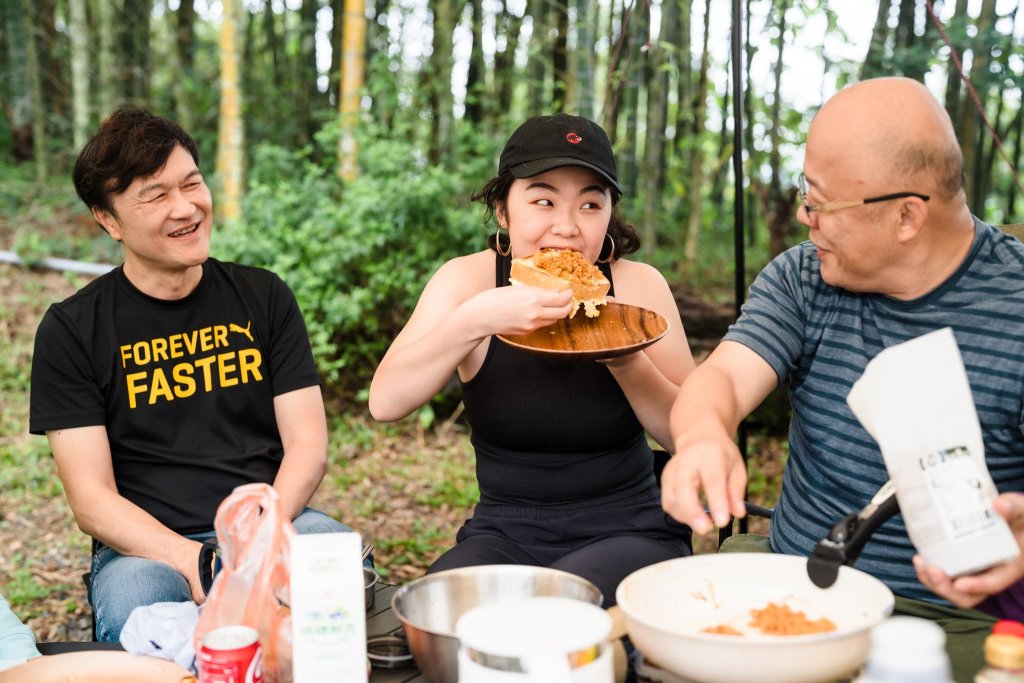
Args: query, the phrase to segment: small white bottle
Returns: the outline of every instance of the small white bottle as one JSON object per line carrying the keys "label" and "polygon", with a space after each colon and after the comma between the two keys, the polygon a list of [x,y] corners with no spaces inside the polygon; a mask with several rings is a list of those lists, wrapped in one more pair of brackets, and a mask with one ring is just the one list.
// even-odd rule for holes
{"label": "small white bottle", "polygon": [[1015,636],[994,634],[987,637],[984,646],[986,665],[977,675],[974,680],[975,683],[1024,683],[1024,639]]}
{"label": "small white bottle", "polygon": [[853,683],[952,683],[950,663],[945,650],[945,634],[938,625],[930,621],[913,617],[897,616],[884,621],[872,630],[870,651],[863,673]]}

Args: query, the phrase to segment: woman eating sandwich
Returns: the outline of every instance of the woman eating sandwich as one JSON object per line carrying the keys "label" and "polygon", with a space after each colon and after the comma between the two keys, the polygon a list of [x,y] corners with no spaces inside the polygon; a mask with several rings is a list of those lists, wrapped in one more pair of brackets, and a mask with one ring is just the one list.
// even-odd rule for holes
{"label": "woman eating sandwich", "polygon": [[[559,114],[530,118],[513,133],[500,156],[498,174],[476,195],[497,227],[488,249],[448,261],[431,277],[411,317],[382,360],[370,385],[370,411],[379,420],[399,420],[429,401],[457,370],[462,386],[466,416],[471,427],[481,499],[473,515],[458,532],[457,543],[431,566],[430,572],[464,566],[501,563],[547,566],[571,572],[594,582],[611,605],[619,580],[640,567],[690,553],[690,531],[663,513],[646,434],[670,450],[669,411],[681,382],[694,366],[675,301],[663,276],[650,266],[621,258],[639,249],[639,236],[614,208],[621,195],[611,144],[602,128],[586,118]],[[658,312],[670,323],[665,337],[640,352],[605,361],[567,360],[532,354],[505,344],[495,336],[524,334],[580,312],[600,315],[605,279],[609,298]],[[535,264],[558,262],[567,287],[551,289],[523,274],[509,287],[513,260],[524,274]],[[585,295],[581,291],[569,273],[581,274],[585,284],[602,286]]]}

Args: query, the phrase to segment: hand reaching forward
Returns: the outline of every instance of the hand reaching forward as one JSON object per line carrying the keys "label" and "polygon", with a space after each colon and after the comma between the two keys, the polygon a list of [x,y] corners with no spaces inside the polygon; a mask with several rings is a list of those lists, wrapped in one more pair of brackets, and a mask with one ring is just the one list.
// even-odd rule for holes
{"label": "hand reaching forward", "polygon": [[1005,518],[1023,553],[1014,560],[1005,562],[978,573],[952,579],[939,568],[926,565],[921,555],[914,555],[913,562],[920,582],[938,595],[945,598],[958,607],[972,607],[988,597],[1001,592],[1024,578],[1024,494],[1016,493],[1006,493],[999,496],[994,503],[994,507],[999,514]]}
{"label": "hand reaching forward", "polygon": [[[744,495],[747,479],[746,469],[738,449],[730,437],[724,435],[719,437],[704,437],[694,440],[678,439],[676,445],[676,453],[667,464],[663,472],[661,481],[663,509],[675,519],[690,526],[699,535],[711,530],[712,524],[722,527],[728,524],[731,516],[739,518],[745,515]],[[699,494],[702,488],[711,513],[710,518],[701,503]]]}

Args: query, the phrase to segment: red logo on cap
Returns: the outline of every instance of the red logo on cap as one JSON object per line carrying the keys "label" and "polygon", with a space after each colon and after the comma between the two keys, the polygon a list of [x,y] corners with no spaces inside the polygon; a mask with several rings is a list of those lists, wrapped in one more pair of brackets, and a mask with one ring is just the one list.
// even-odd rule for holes
{"label": "red logo on cap", "polygon": [[579,144],[583,141],[582,137],[575,132],[571,132],[566,135],[567,141],[572,144]]}

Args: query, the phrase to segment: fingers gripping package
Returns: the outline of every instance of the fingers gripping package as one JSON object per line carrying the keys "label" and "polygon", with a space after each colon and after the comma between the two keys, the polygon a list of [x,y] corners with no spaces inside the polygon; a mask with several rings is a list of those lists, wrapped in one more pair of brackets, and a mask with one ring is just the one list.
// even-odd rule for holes
{"label": "fingers gripping package", "polygon": [[568,317],[573,318],[581,305],[587,317],[596,317],[601,314],[597,307],[607,303],[606,297],[610,287],[610,283],[597,267],[592,264],[579,252],[572,250],[543,249],[530,257],[512,259],[510,274],[510,282],[514,285],[524,285],[556,290],[572,289],[572,307]]}

